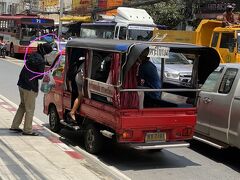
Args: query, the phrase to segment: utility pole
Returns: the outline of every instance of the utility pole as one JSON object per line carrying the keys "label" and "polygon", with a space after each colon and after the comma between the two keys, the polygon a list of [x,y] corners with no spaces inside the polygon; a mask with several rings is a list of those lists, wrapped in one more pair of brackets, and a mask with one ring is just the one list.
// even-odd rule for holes
{"label": "utility pole", "polygon": [[59,23],[58,34],[59,38],[62,34],[62,21],[60,20],[63,16],[64,6],[64,0],[60,0],[60,6],[59,19]]}

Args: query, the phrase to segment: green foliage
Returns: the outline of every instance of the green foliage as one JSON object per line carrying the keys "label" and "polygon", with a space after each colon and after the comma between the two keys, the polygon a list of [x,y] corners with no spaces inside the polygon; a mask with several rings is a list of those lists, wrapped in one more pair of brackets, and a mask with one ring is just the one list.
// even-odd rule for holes
{"label": "green foliage", "polygon": [[167,26],[172,28],[176,26],[185,19],[185,13],[186,1],[182,0],[169,0],[169,1],[141,7],[142,8],[146,10],[153,18],[156,24],[158,24],[167,25]]}

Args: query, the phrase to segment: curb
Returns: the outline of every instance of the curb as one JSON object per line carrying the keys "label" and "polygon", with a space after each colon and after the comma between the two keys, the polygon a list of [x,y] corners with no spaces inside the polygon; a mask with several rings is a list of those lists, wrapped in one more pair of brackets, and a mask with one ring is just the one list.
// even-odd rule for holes
{"label": "curb", "polygon": [[[79,159],[82,160],[84,159],[83,155],[82,155],[74,150],[70,147],[65,144],[58,139],[60,136],[54,133],[44,126],[43,125],[44,123],[40,120],[38,118],[34,117],[33,129],[34,129],[40,132],[41,135],[45,137],[50,141],[56,145],[63,151],[70,156],[75,159]],[[0,96],[0,106],[6,110],[13,114],[15,114],[18,107],[17,105],[9,100],[5,97],[1,95]]]}

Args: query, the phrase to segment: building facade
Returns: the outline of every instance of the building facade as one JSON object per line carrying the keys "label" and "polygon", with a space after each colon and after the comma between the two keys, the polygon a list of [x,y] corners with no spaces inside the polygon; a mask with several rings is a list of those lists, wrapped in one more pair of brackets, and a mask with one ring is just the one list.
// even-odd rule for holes
{"label": "building facade", "polygon": [[15,14],[24,12],[26,10],[34,11],[38,11],[39,9],[39,0],[0,0],[0,14]]}
{"label": "building facade", "polygon": [[213,1],[209,1],[206,3],[202,3],[200,0],[200,5],[199,12],[200,13],[196,14],[197,18],[203,19],[206,18],[211,19],[215,19],[217,16],[222,15],[222,14],[225,10],[227,5],[230,4],[234,6],[235,7],[234,10],[236,12],[240,12],[240,1],[238,0],[211,0]]}

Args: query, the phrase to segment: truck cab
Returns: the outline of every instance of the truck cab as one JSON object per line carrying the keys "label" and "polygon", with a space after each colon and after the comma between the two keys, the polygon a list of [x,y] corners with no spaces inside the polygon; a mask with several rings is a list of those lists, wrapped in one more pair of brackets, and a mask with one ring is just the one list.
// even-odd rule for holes
{"label": "truck cab", "polygon": [[130,40],[136,40],[149,41],[153,36],[153,32],[156,27],[157,29],[157,26],[154,22],[152,18],[145,10],[141,9],[129,8],[123,7],[119,7],[117,10],[117,15],[115,16],[106,16],[102,15],[100,20],[97,21],[92,23],[83,23],[81,26],[80,37],[83,38],[98,38],[109,39]]}
{"label": "truck cab", "polygon": [[175,42],[188,43],[211,47],[217,50],[221,58],[221,63],[240,63],[240,25],[235,25],[223,27],[222,21],[203,19],[195,31],[191,31],[169,30],[155,30],[154,33],[155,41],[170,42]]}
{"label": "truck cab", "polygon": [[239,63],[240,61],[240,50],[239,46],[240,40],[240,26],[230,26],[228,27],[216,27],[213,32],[210,44],[210,47],[212,47],[216,49],[219,53],[221,57],[221,62],[224,63]]}

